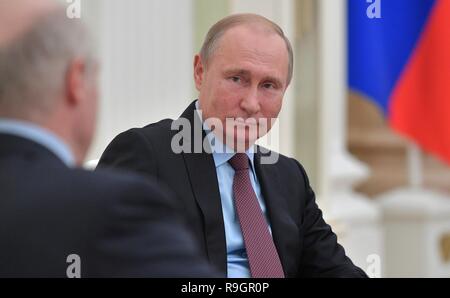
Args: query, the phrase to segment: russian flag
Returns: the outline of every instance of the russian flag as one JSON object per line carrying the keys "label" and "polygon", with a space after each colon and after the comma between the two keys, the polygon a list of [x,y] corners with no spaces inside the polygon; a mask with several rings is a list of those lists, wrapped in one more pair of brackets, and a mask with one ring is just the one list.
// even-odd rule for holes
{"label": "russian flag", "polygon": [[349,82],[350,88],[366,96],[380,107],[386,116],[391,127],[402,135],[415,142],[425,151],[438,156],[450,165],[450,0],[380,0],[381,18],[369,18],[366,11],[373,1],[359,0],[348,0],[349,74]]}

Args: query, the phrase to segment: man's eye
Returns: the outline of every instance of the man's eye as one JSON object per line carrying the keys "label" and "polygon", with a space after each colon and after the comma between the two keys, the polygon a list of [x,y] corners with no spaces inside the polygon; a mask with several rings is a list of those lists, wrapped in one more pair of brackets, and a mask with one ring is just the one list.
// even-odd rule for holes
{"label": "man's eye", "polygon": [[275,85],[271,83],[264,83],[263,86],[263,88],[268,89],[274,89],[275,87]]}
{"label": "man's eye", "polygon": [[233,82],[237,83],[241,81],[241,78],[237,76],[234,76],[230,78]]}

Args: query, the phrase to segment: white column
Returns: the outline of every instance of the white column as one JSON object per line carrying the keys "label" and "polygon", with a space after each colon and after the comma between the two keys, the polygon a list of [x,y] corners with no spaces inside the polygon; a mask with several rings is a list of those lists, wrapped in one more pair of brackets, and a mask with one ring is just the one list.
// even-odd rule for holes
{"label": "white column", "polygon": [[383,211],[385,233],[386,277],[418,278],[423,277],[446,278],[450,277],[450,198],[446,195],[432,191],[419,188],[404,188],[390,192],[379,197]]}
{"label": "white column", "polygon": [[383,211],[385,241],[386,271],[386,277],[411,277],[415,278],[424,277],[450,277],[450,199],[448,195],[434,190],[425,189],[423,181],[423,162],[420,148],[411,142],[408,146],[408,162],[407,169],[409,176],[409,185],[394,190],[381,195],[377,199]]}
{"label": "white column", "polygon": [[[255,13],[266,17],[279,25],[293,44],[295,25],[294,19],[295,17],[294,0],[230,0],[232,13]],[[295,104],[293,95],[294,87],[290,86],[285,95],[283,102],[283,107],[278,120],[277,125],[273,128],[268,137],[262,139],[259,143],[283,154],[293,157],[295,152],[295,133],[294,129],[295,113]],[[273,141],[278,140],[278,144]],[[271,140],[267,142],[264,140]]]}
{"label": "white column", "polygon": [[82,5],[95,10],[95,22],[91,22],[95,34],[98,38],[99,50],[102,65],[101,72],[101,94],[100,116],[97,137],[90,155],[90,159],[98,158],[112,138],[120,132],[133,127],[138,127],[167,118],[177,118],[194,98],[192,98],[193,25],[192,12],[193,7],[192,0],[135,0],[131,1],[115,0],[88,0]]}
{"label": "white column", "polygon": [[[321,143],[321,167],[320,172],[321,178],[323,199],[320,203],[328,220],[332,223],[336,223],[339,236],[339,241],[346,249],[347,253],[354,262],[364,270],[371,266],[367,259],[369,255],[377,254],[382,262],[382,239],[379,208],[367,198],[354,192],[353,188],[356,183],[367,178],[369,174],[369,168],[348,153],[346,142],[347,112],[347,96],[348,92],[347,75],[347,19],[346,0],[319,0],[318,16],[319,24],[319,95],[321,114]],[[368,274],[377,275],[378,270]]]}

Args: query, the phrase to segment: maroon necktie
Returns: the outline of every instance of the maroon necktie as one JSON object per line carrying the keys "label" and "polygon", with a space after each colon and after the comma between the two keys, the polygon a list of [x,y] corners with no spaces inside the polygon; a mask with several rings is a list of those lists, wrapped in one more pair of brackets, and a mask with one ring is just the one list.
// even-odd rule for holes
{"label": "maroon necktie", "polygon": [[249,161],[248,156],[244,153],[237,153],[228,161],[235,171],[233,187],[234,200],[238,216],[248,257],[251,275],[254,278],[284,278],[284,275],[281,263],[266,221],[257,199],[256,195],[251,184],[249,173]]}

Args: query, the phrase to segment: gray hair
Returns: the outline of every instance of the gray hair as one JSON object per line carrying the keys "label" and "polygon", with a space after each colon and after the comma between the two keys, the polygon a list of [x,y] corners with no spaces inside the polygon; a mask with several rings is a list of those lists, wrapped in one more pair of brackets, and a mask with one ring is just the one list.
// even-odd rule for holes
{"label": "gray hair", "polygon": [[44,115],[51,110],[58,96],[63,95],[67,70],[71,61],[76,58],[84,59],[89,69],[95,60],[90,38],[84,26],[80,20],[67,18],[65,9],[61,8],[38,19],[27,32],[6,46],[0,47],[0,109],[13,116],[27,114],[31,112]]}
{"label": "gray hair", "polygon": [[202,46],[200,53],[201,58],[204,62],[206,66],[217,48],[219,42],[221,38],[228,30],[240,25],[251,24],[260,24],[264,25],[283,39],[286,44],[289,59],[288,72],[288,77],[287,79],[288,85],[291,81],[293,76],[294,60],[293,49],[289,40],[285,35],[280,26],[265,17],[255,14],[235,14],[224,18],[211,27]]}

